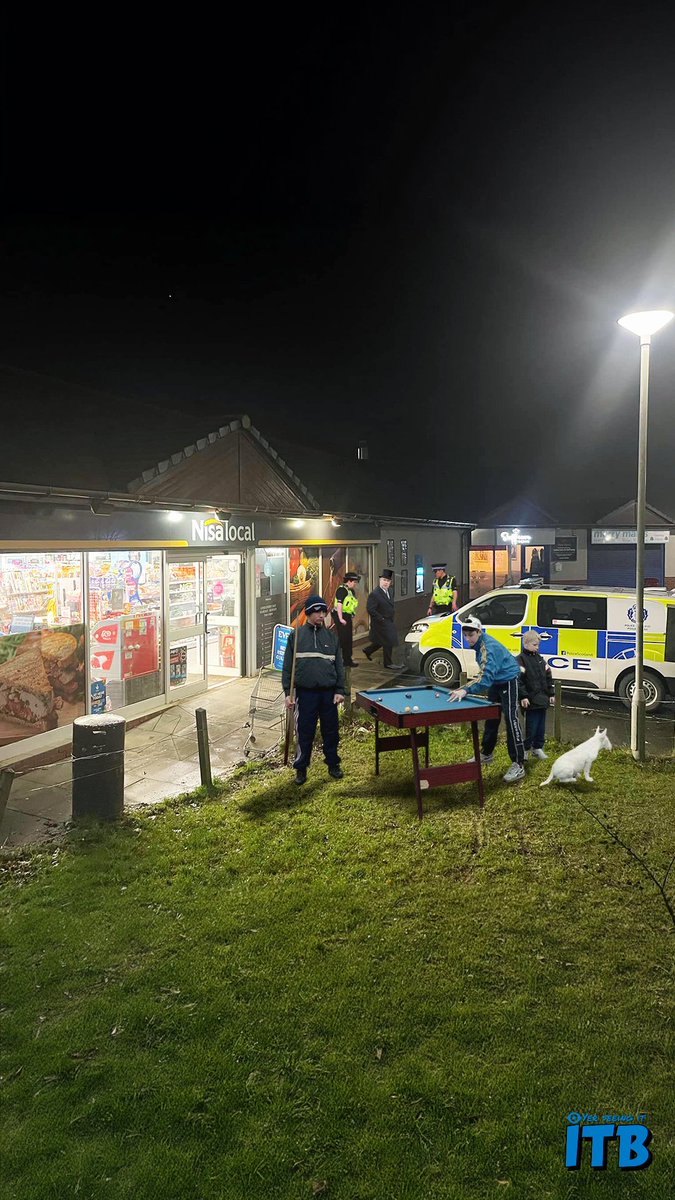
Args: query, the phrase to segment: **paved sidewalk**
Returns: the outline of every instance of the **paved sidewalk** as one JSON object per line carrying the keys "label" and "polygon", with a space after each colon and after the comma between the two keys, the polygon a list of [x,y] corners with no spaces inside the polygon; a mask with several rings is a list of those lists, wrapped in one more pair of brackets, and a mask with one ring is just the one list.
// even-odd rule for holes
{"label": "paved sidewalk", "polygon": [[[255,678],[245,678],[230,681],[210,691],[180,702],[139,725],[127,730],[125,761],[125,809],[132,810],[191,790],[200,785],[200,777],[194,710],[204,708],[207,713],[213,777],[221,776],[246,761],[243,750],[249,731],[245,726]],[[71,759],[67,758],[48,766],[40,767],[16,775],[0,829],[0,848],[49,842],[62,836],[72,811],[72,782]],[[356,660],[364,663],[352,671],[352,692],[370,687],[395,686],[401,675],[383,669],[381,661],[369,663],[356,648]],[[251,749],[251,758],[277,743],[278,737],[261,724],[256,730],[256,743]]]}

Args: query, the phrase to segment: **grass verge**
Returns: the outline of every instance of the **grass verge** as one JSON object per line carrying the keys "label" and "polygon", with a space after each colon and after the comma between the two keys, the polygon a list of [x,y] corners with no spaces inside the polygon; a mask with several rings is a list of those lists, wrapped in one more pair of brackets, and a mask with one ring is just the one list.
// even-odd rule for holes
{"label": "grass verge", "polygon": [[[213,799],[201,793],[128,818],[119,826],[74,830],[64,848],[4,862],[3,1108],[4,1192],[8,1200],[46,1200],[50,1197],[231,1200],[259,1195],[283,1200],[323,1195],[341,1200],[481,1200],[489,1197],[670,1196],[673,1166],[671,1003],[673,923],[662,897],[641,866],[574,801],[575,789],[539,788],[547,764],[534,764],[521,786],[503,786],[504,750],[488,772],[488,806],[480,816],[473,784],[425,793],[426,819],[417,821],[408,755],[387,754],[375,779],[371,730],[359,727],[343,741],[345,781],[329,782],[319,755],[304,789],[295,787],[291,773],[271,766],[245,768]],[[579,785],[577,794],[663,877],[673,852],[674,763],[639,765],[616,751],[595,763],[595,785]],[[606,1171],[564,1170],[566,1114],[573,1110],[595,1114],[647,1112],[653,1132],[654,1162],[646,1171],[619,1172],[613,1148]],[[463,732],[448,730],[432,735],[432,762],[467,756]]]}

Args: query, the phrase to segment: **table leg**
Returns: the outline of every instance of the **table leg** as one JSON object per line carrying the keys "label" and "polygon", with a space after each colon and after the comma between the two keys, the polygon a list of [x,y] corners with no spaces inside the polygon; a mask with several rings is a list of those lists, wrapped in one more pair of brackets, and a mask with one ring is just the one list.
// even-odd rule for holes
{"label": "table leg", "polygon": [[482,766],[480,758],[480,745],[478,725],[477,721],[471,722],[474,753],[478,771],[478,779],[479,801],[480,808],[483,809],[484,805],[484,792],[482,772]]}
{"label": "table leg", "polygon": [[410,728],[410,738],[412,750],[415,786],[418,806],[418,816],[420,820],[423,818],[422,796],[419,771],[420,771],[419,756],[417,738],[417,732],[414,728]]}
{"label": "table leg", "polygon": [[379,776],[379,720],[377,716],[375,719],[375,774]]}
{"label": "table leg", "polygon": [[430,762],[430,750],[429,752],[430,734],[431,730],[429,726],[427,726],[426,731],[425,756],[425,767],[429,768]]}

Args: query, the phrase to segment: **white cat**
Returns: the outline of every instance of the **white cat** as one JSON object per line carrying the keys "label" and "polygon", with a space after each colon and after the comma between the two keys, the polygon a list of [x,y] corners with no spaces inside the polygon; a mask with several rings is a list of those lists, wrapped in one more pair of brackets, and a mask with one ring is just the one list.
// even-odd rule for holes
{"label": "white cat", "polygon": [[564,753],[553,763],[549,776],[540,786],[546,786],[552,782],[561,783],[575,782],[581,775],[589,782],[594,782],[589,772],[592,765],[602,749],[612,750],[612,746],[607,736],[607,730],[597,727],[595,733],[588,739],[578,746]]}

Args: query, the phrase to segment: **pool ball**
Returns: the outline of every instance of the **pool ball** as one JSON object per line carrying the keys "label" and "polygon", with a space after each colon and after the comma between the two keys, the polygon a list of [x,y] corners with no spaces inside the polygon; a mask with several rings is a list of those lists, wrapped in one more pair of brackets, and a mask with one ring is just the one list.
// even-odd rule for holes
{"label": "pool ball", "polygon": [[404,710],[407,714],[408,713],[411,711],[410,706],[406,706]]}
{"label": "pool ball", "polygon": [[413,706],[413,710],[414,712],[418,712],[419,710],[419,706],[415,706],[417,705]]}

